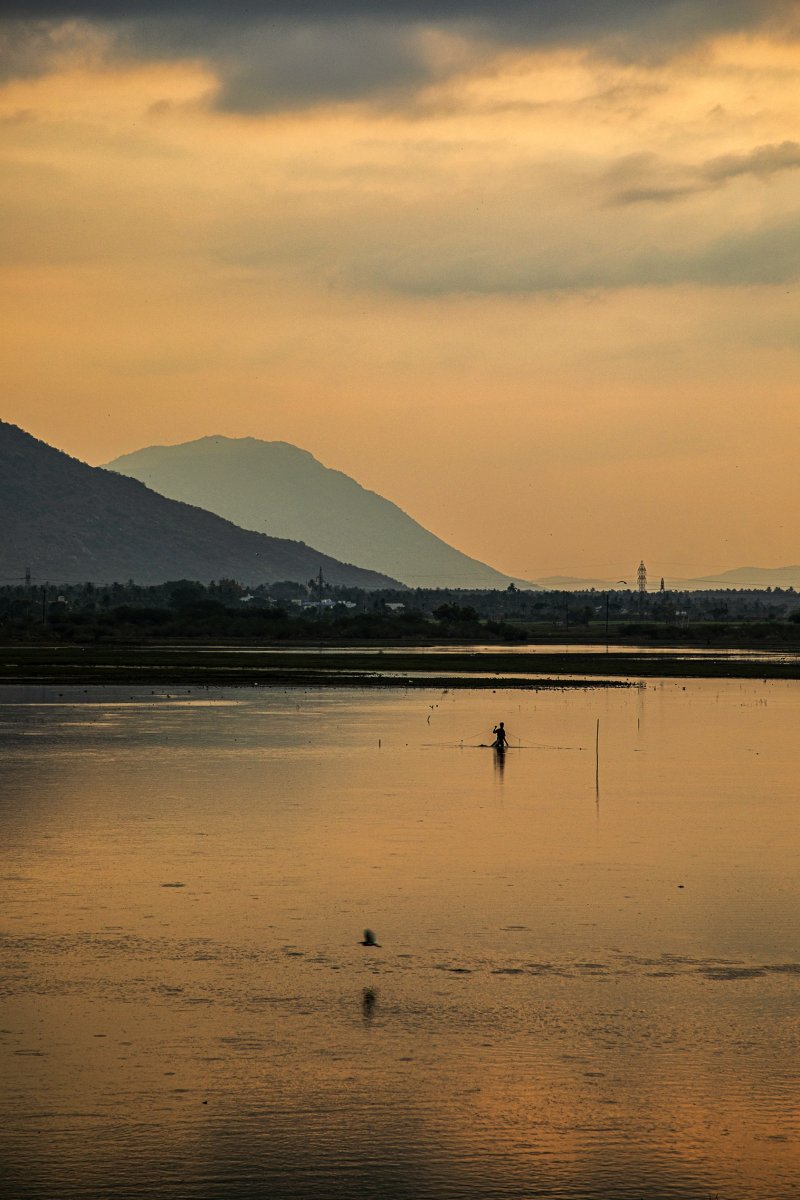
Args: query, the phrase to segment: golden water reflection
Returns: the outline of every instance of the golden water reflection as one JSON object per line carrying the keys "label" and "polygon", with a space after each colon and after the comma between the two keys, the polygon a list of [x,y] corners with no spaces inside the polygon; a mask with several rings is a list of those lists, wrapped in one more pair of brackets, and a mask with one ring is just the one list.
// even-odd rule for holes
{"label": "golden water reflection", "polygon": [[[39,1197],[474,1196],[781,1198],[795,1196],[800,1171],[796,809],[798,684],[652,681],[623,691],[475,693],[231,692],[216,696],[91,693],[6,693],[0,708],[4,1012],[0,1037],[4,1115],[0,1136],[9,1197]],[[524,748],[499,757],[478,745],[500,718]],[[360,946],[365,926],[376,930],[380,948]]]}

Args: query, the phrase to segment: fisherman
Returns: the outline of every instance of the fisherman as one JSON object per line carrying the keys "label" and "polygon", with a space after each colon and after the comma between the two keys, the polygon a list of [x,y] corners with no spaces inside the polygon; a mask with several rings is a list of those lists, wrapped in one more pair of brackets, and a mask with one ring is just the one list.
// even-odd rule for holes
{"label": "fisherman", "polygon": [[504,726],[504,722],[501,721],[497,726],[493,728],[493,733],[495,736],[495,742],[493,743],[493,747],[499,750],[504,750],[508,744],[508,740]]}

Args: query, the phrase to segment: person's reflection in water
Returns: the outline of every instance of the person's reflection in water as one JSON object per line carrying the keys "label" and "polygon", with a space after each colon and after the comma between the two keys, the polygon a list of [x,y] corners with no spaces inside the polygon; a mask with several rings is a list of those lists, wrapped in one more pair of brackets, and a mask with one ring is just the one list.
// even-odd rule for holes
{"label": "person's reflection in water", "polygon": [[365,987],[362,993],[362,1014],[365,1021],[369,1022],[372,1020],[377,1002],[377,995],[374,989],[370,987]]}
{"label": "person's reflection in water", "polygon": [[506,749],[505,745],[499,746],[499,745],[494,748],[494,769],[498,779],[502,782],[504,774],[506,762]]}

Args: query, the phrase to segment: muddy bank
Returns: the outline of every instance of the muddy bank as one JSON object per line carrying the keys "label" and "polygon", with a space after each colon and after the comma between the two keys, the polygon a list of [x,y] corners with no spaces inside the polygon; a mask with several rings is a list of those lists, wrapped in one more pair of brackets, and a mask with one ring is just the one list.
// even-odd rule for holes
{"label": "muddy bank", "polygon": [[267,647],[250,649],[245,653],[234,649],[173,646],[81,647],[16,646],[0,648],[0,683],[118,684],[220,686],[452,687],[475,688],[623,686],[626,681],[656,677],[691,678],[800,679],[800,662],[794,659],[735,659],[722,655],[689,656],[638,652],[609,654],[591,653],[472,652],[440,654],[414,650],[382,653],[339,652],[322,648],[311,653]]}

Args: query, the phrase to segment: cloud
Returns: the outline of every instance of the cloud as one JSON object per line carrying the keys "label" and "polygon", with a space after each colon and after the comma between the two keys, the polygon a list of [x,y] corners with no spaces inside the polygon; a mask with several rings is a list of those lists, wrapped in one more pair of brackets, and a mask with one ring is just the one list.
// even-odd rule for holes
{"label": "cloud", "polygon": [[626,156],[606,172],[605,182],[610,188],[609,203],[619,206],[669,202],[718,189],[734,178],[751,176],[766,182],[777,173],[800,168],[800,143],[788,139],[780,143],[763,145],[743,154],[728,154],[714,157],[696,166],[673,165],[653,154],[641,154]]}
{"label": "cloud", "polygon": [[87,21],[78,19],[60,21],[6,20],[0,22],[0,81],[46,74],[58,69],[60,65],[77,59],[83,62],[95,61],[109,49],[109,39]]}
{"label": "cloud", "polygon": [[752,175],[765,179],[781,171],[800,167],[800,142],[786,140],[778,144],[761,146],[744,155],[727,155],[715,157],[707,161],[701,169],[702,176],[711,184],[723,183],[729,179],[743,175]]}
{"label": "cloud", "polygon": [[353,248],[345,282],[411,296],[474,295],[517,295],[681,286],[730,287],[783,284],[800,278],[800,218],[757,229],[730,232],[699,245],[682,238],[680,233],[631,231],[627,239],[617,227],[614,237],[602,233],[519,240],[513,245],[455,239],[426,245],[375,243]]}
{"label": "cloud", "polygon": [[[557,30],[612,28],[646,24],[662,29],[679,23],[692,30],[711,30],[739,28],[787,17],[794,6],[792,0],[722,0],[653,0],[645,6],[640,0],[575,0],[496,0],[488,7],[485,0],[392,0],[391,4],[367,0],[261,0],[257,7],[249,0],[228,0],[223,7],[215,0],[4,0],[4,13],[18,19],[116,19],[167,15],[214,18],[224,25],[233,20],[251,21],[254,11],[267,18],[290,17],[300,20],[347,19],[379,15],[390,22],[417,21],[434,22],[460,20],[494,19],[526,28],[542,36]],[[491,8],[491,18],[487,18],[487,7]]]}
{"label": "cloud", "polygon": [[[214,40],[213,56],[220,83],[214,106],[224,111],[252,113],[332,101],[348,101],[364,96],[418,87],[436,76],[431,63],[427,62],[416,31],[407,27],[393,28],[384,23],[359,19],[348,22],[300,23],[279,18],[268,26],[262,22],[243,33],[240,29],[222,33]],[[205,38],[197,39],[197,55],[205,54],[209,41]],[[140,32],[133,30],[129,36],[138,50],[142,46]],[[185,34],[178,30],[177,41],[186,47]]]}
{"label": "cloud", "polygon": [[436,29],[473,44],[476,55],[486,56],[503,48],[571,46],[625,61],[663,59],[718,34],[759,29],[784,33],[800,26],[796,5],[789,0],[651,0],[498,0],[490,6],[483,0],[399,0],[382,6],[371,0],[264,0],[259,4],[236,0],[221,5],[215,0],[5,0],[4,13],[11,21],[14,45],[5,45],[8,72],[49,71],[54,61],[53,41],[65,27],[76,46],[90,27],[107,35],[116,55],[149,58],[196,58],[212,64],[220,81],[218,107],[248,113],[413,90],[465,65],[463,57],[432,57],[424,33]]}

